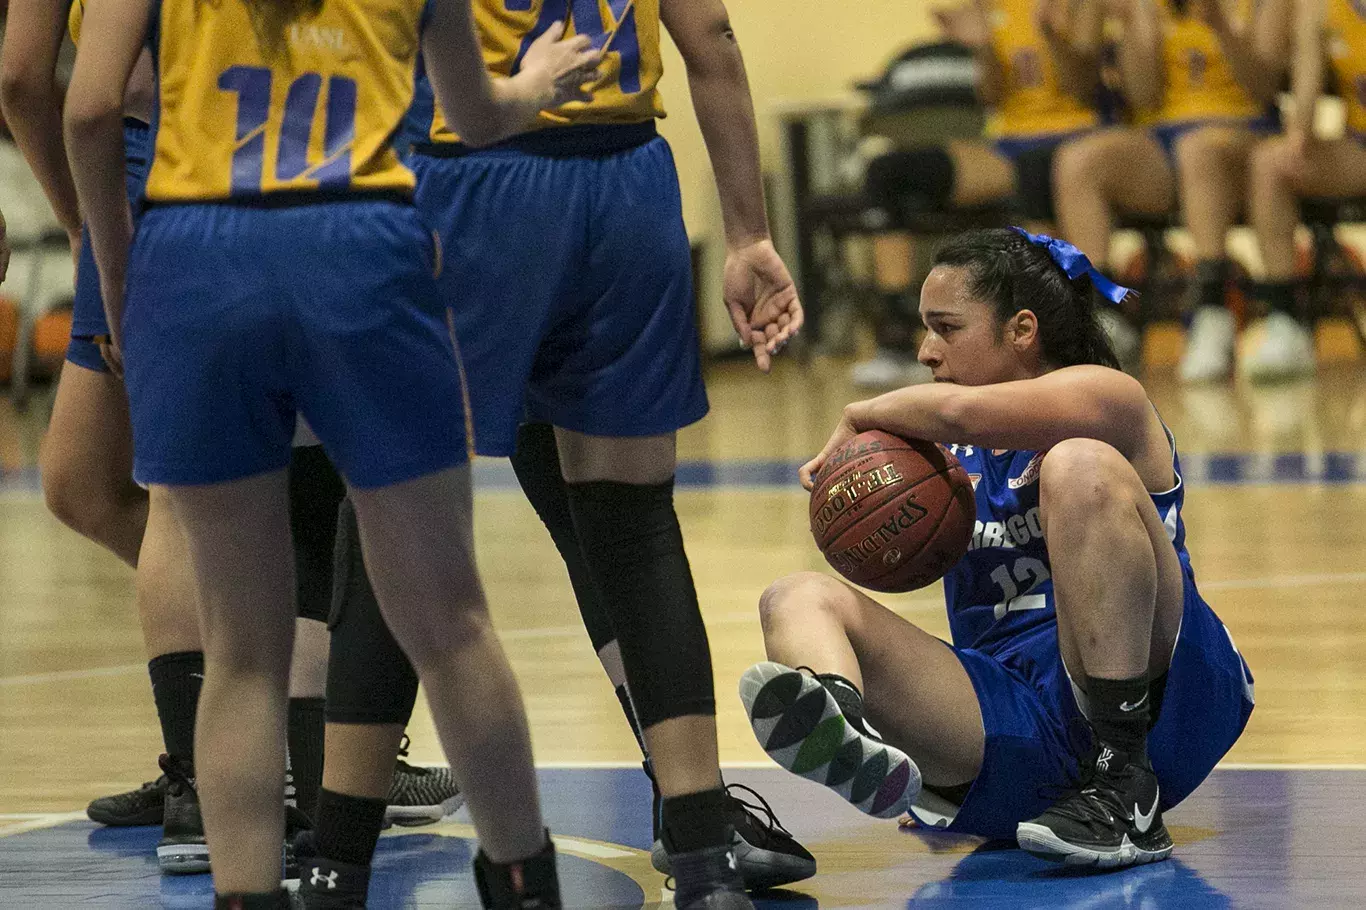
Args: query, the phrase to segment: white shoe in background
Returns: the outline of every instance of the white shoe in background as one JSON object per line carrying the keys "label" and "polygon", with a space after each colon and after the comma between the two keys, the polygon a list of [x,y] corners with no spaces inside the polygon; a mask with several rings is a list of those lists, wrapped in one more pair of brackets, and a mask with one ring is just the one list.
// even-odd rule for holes
{"label": "white shoe in background", "polygon": [[1251,382],[1271,382],[1313,374],[1316,369],[1314,343],[1310,331],[1288,314],[1276,312],[1247,329],[1247,339],[1239,365],[1240,371]]}
{"label": "white shoe in background", "polygon": [[1186,337],[1185,348],[1178,371],[1181,381],[1187,383],[1204,383],[1217,381],[1227,378],[1232,372],[1235,340],[1235,324],[1233,316],[1225,308],[1208,306],[1197,309]]}
{"label": "white shoe in background", "polygon": [[855,365],[850,374],[854,385],[861,388],[897,388],[932,381],[932,373],[929,368],[919,363],[915,356],[910,355],[879,347],[874,357]]}

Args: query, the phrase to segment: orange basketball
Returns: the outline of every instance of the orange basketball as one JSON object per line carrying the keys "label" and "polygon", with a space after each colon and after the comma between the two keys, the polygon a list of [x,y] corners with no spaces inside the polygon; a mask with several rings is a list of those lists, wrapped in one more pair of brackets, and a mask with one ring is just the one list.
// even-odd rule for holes
{"label": "orange basketball", "polygon": [[975,501],[970,479],[954,455],[936,443],[905,439],[877,430],[861,433],[829,457],[816,478],[810,501],[810,525],[815,541],[830,565],[851,582],[879,592],[903,592],[921,588],[942,577],[966,552],[974,529]]}

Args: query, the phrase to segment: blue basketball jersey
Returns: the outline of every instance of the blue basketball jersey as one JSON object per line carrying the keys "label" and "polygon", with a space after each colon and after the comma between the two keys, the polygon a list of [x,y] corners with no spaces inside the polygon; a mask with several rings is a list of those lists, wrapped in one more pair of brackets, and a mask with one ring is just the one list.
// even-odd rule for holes
{"label": "blue basketball jersey", "polygon": [[[953,644],[991,654],[1009,647],[1013,643],[1057,621],[1053,605],[1051,566],[1040,515],[1039,478],[1044,452],[987,450],[977,446],[955,445],[949,447],[968,473],[973,483],[977,515],[968,552],[943,579]],[[1190,568],[1181,509],[1185,495],[1174,440],[1169,430],[1176,484],[1165,492],[1150,494],[1183,565]]]}

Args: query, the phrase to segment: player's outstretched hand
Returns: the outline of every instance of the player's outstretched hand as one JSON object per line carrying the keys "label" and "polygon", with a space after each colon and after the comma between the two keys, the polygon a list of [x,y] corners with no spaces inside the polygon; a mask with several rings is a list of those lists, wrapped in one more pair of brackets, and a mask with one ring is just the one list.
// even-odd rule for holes
{"label": "player's outstretched hand", "polygon": [[563,21],[556,21],[529,46],[523,58],[519,75],[528,80],[541,102],[541,109],[552,109],[573,101],[590,101],[593,93],[584,87],[596,81],[602,57],[602,51],[592,48],[590,37],[580,34],[562,40],[565,29]]}
{"label": "player's outstretched hand", "polygon": [[830,456],[859,433],[850,420],[847,407],[830,438],[820,453],[799,468],[799,477],[803,487],[809,491],[814,487],[814,479]]}
{"label": "player's outstretched hand", "polygon": [[723,297],[742,347],[752,351],[758,368],[765,373],[771,369],[772,358],[799,332],[805,318],[792,277],[769,239],[728,248],[723,277]]}

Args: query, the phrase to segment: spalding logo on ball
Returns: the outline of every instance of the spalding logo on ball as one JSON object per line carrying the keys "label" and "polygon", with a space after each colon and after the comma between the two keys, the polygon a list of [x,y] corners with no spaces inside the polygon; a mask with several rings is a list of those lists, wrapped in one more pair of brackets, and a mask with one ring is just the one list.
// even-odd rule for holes
{"label": "spalding logo on ball", "polygon": [[810,505],[812,535],[830,565],[851,582],[880,592],[904,592],[923,587],[942,577],[967,551],[976,518],[972,482],[954,455],[935,443],[905,439],[877,430],[861,433],[831,455],[815,479]]}

